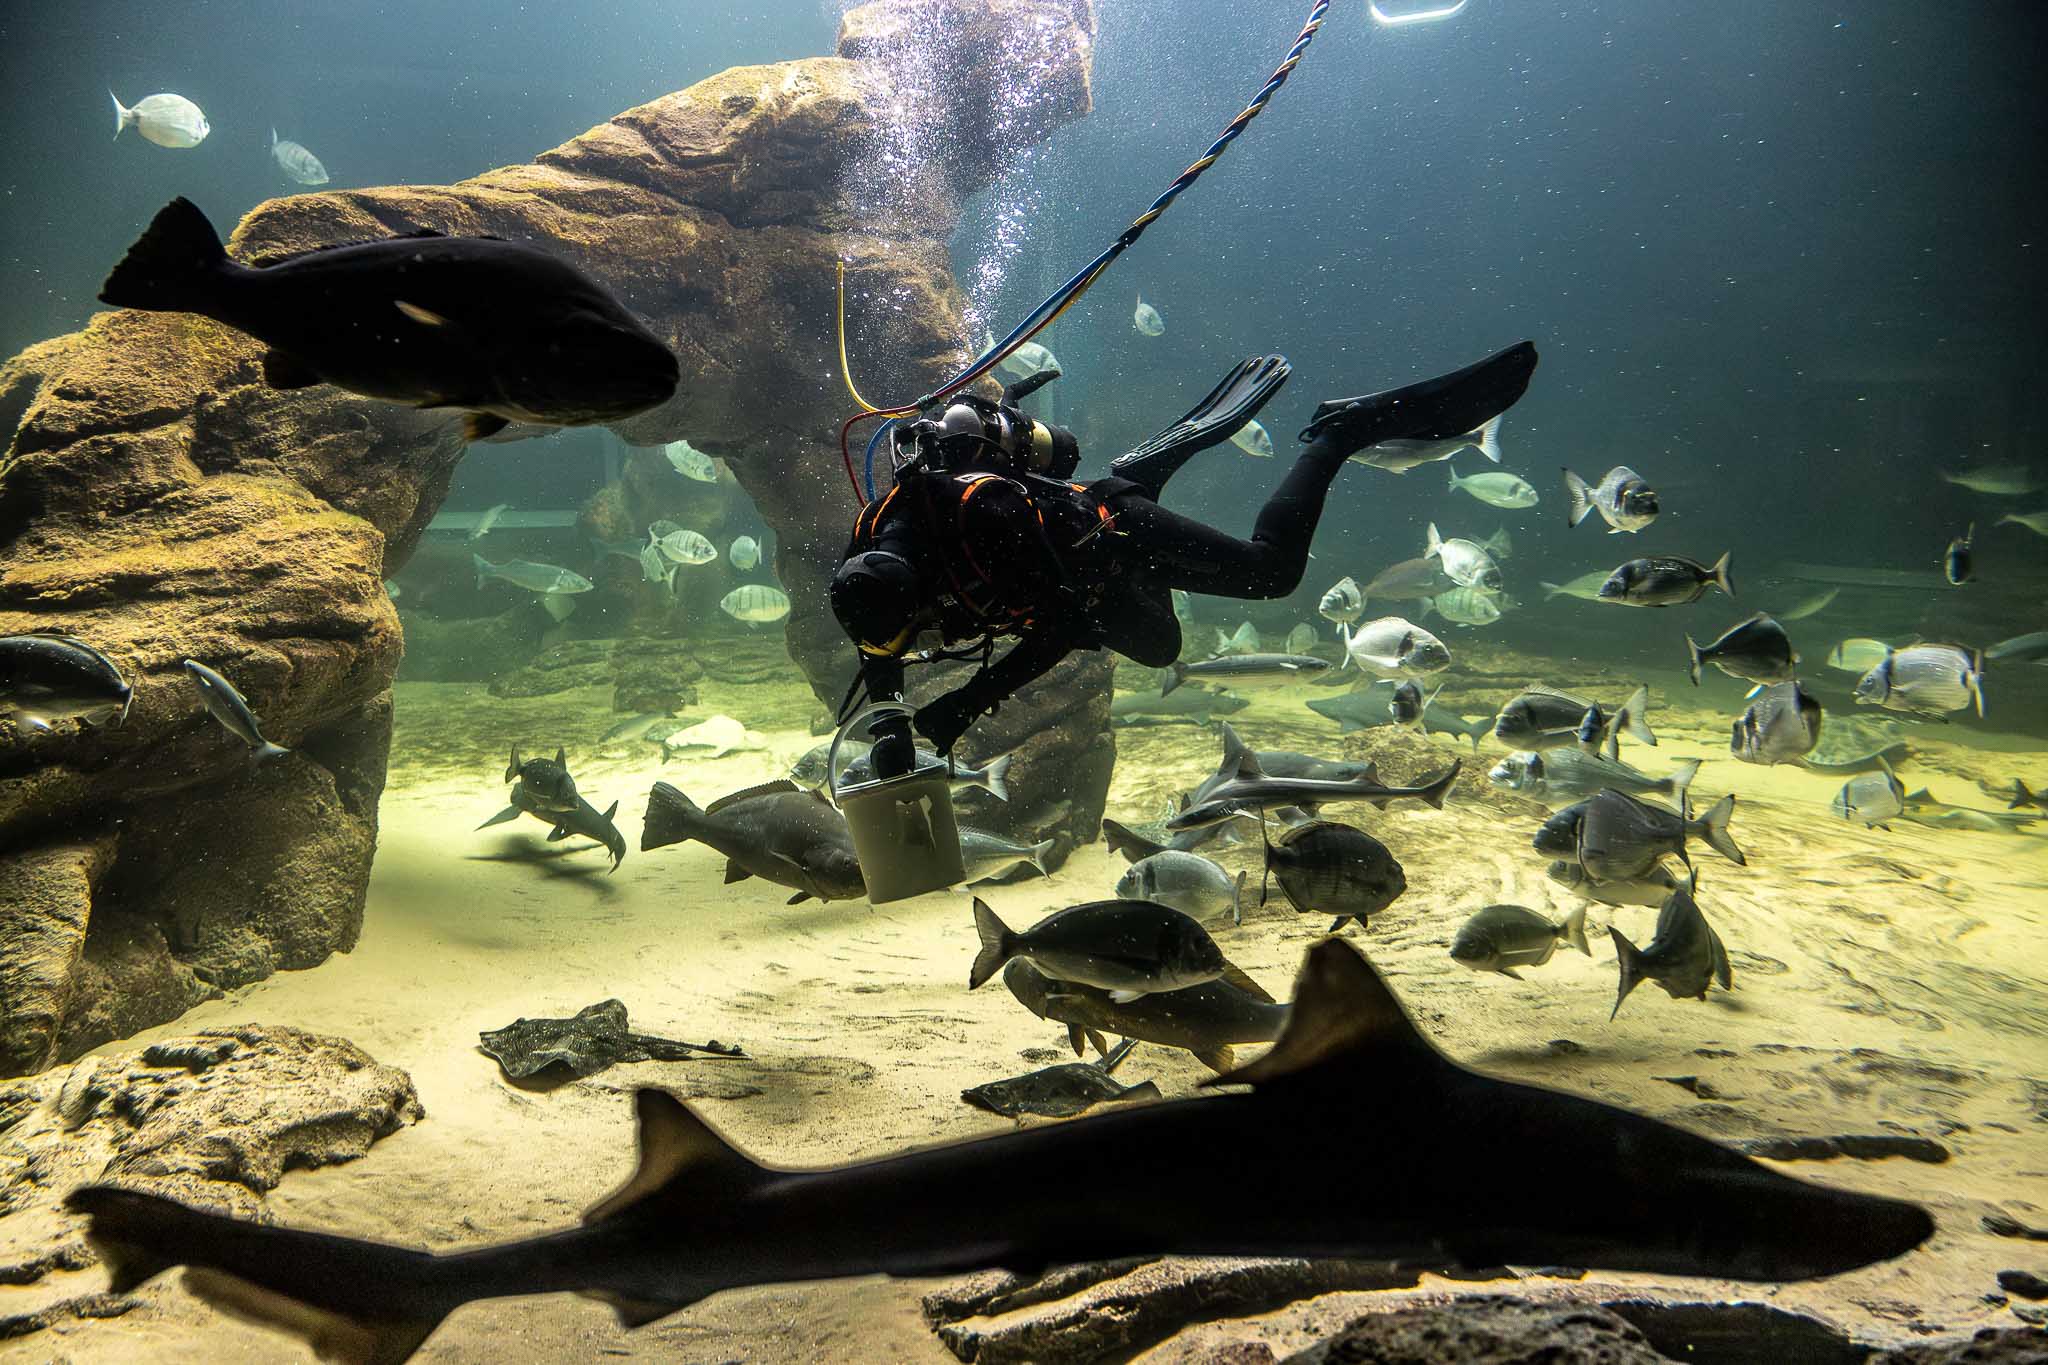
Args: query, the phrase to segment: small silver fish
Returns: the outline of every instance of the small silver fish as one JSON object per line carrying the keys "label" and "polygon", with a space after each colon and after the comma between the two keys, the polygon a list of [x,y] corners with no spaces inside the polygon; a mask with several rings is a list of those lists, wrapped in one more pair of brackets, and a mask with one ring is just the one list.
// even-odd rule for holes
{"label": "small silver fish", "polygon": [[1232,443],[1249,455],[1262,458],[1272,458],[1275,452],[1269,433],[1256,419],[1248,419],[1230,438]]}
{"label": "small silver fish", "polygon": [[262,735],[258,722],[244,697],[229,681],[207,666],[187,658],[182,665],[193,682],[205,710],[226,729],[248,746],[253,760],[258,763],[265,763],[288,754],[290,750],[270,742]]}
{"label": "small silver fish", "polygon": [[1891,651],[1859,680],[1854,691],[1856,703],[1878,705],[1889,710],[1939,717],[1974,706],[1979,718],[1984,714],[1981,653],[1951,644],[1918,644]]}
{"label": "small silver fish", "polygon": [[1568,526],[1577,527],[1591,511],[1597,510],[1609,526],[1609,534],[1638,532],[1656,519],[1660,509],[1657,495],[1636,472],[1625,466],[1617,466],[1610,469],[1597,486],[1590,486],[1569,468],[1562,469],[1568,500]]}
{"label": "small silver fish", "polygon": [[733,567],[743,572],[750,571],[761,562],[761,548],[757,540],[750,536],[740,536],[733,541],[728,549],[728,558]]}
{"label": "small silver fish", "polygon": [[1766,685],[1732,726],[1730,747],[1732,755],[1742,761],[1766,766],[1794,761],[1808,753],[1817,745],[1823,721],[1822,705],[1795,680]]}
{"label": "small silver fish", "polygon": [[686,439],[667,443],[663,448],[664,456],[677,472],[696,481],[714,483],[718,481],[718,470],[710,457],[692,447]]}
{"label": "small silver fish", "polygon": [[494,565],[474,553],[472,559],[479,589],[495,578],[532,592],[552,595],[591,592],[596,585],[583,576],[560,566],[516,560]]}
{"label": "small silver fish", "polygon": [[1905,811],[1905,789],[1887,762],[1880,756],[1878,760],[1880,771],[1861,773],[1850,778],[1834,799],[1832,809],[1843,819],[1861,821],[1867,827],[1889,828],[1886,823]]}
{"label": "small silver fish", "polygon": [[329,183],[329,174],[320,159],[304,146],[296,141],[280,140],[274,127],[270,131],[272,156],[286,176],[298,184],[316,186]]}
{"label": "small silver fish", "polygon": [[126,106],[109,90],[117,121],[115,137],[132,125],[143,138],[157,145],[173,149],[196,147],[211,131],[206,117],[196,104],[177,94],[163,93],[150,95],[131,107]]}
{"label": "small silver fish", "polygon": [[763,624],[781,620],[789,614],[791,606],[789,597],[779,589],[761,584],[745,584],[727,593],[719,602],[720,609],[733,618],[751,624]]}
{"label": "small silver fish", "polygon": [[1164,333],[1164,325],[1162,317],[1154,307],[1144,302],[1141,292],[1137,297],[1134,313],[1134,327],[1142,334],[1149,337],[1156,337]]}
{"label": "small silver fish", "polygon": [[1434,523],[1429,523],[1425,558],[1436,558],[1445,574],[1457,585],[1498,590],[1505,585],[1498,566],[1486,549],[1477,542],[1461,538],[1443,539]]}
{"label": "small silver fish", "polygon": [[1488,471],[1462,478],[1450,467],[1448,491],[1462,491],[1493,507],[1511,510],[1536,506],[1539,500],[1537,490],[1523,478],[1505,471]]}
{"label": "small silver fish", "polygon": [[1492,463],[1499,463],[1503,457],[1498,435],[1502,416],[1496,416],[1478,428],[1462,435],[1445,438],[1394,438],[1386,440],[1348,457],[1353,462],[1395,473],[1404,473],[1422,464],[1447,460],[1464,449],[1475,448]]}
{"label": "small silver fish", "polygon": [[1348,625],[1357,621],[1365,607],[1366,597],[1354,578],[1347,575],[1326,591],[1319,602],[1318,611],[1326,619],[1341,625]]}
{"label": "small silver fish", "polygon": [[510,503],[500,503],[487,508],[479,517],[475,524],[468,533],[467,538],[471,543],[477,542],[487,535],[506,511],[510,509]]}

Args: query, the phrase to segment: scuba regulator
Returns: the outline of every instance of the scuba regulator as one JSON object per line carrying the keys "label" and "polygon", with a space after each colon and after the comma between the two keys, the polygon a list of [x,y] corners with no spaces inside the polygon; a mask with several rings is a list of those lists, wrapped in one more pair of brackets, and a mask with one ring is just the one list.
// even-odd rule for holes
{"label": "scuba regulator", "polygon": [[1006,387],[998,401],[967,393],[954,394],[937,414],[899,425],[893,432],[893,466],[898,479],[911,472],[946,473],[982,470],[1005,474],[1030,474],[1065,481],[1079,464],[1078,438],[1066,428],[1037,420],[1019,410],[1018,402],[1061,374],[1057,369],[1045,369]]}

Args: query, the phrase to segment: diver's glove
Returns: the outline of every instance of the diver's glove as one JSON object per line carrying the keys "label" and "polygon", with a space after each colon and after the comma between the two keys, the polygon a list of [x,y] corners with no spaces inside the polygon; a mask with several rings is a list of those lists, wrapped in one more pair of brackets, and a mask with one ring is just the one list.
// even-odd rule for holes
{"label": "diver's glove", "polygon": [[926,737],[941,756],[947,756],[960,737],[981,712],[970,703],[961,699],[958,693],[949,693],[918,709],[915,715],[916,729]]}
{"label": "diver's glove", "polygon": [[869,734],[873,742],[870,757],[872,767],[877,778],[891,778],[910,772],[917,765],[910,716],[899,712],[876,720],[869,726]]}

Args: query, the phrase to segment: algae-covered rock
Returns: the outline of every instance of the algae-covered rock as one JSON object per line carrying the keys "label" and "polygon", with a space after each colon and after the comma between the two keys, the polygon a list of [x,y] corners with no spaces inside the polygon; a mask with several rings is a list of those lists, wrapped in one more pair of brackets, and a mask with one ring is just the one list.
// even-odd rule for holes
{"label": "algae-covered rock", "polygon": [[[412,556],[466,449],[456,415],[368,401],[324,385],[286,392],[267,387],[254,339],[194,315],[114,311],[0,364],[0,632],[63,630],[104,649],[135,685],[133,711],[123,728],[23,736],[0,726],[0,886],[80,843],[112,843],[98,878],[71,876],[53,941],[36,944],[34,973],[70,961],[70,977],[0,1001],[0,1066],[48,1065],[51,1010],[62,1004],[56,1056],[170,1016],[215,986],[347,948],[358,932],[388,749],[388,693],[403,649],[397,612],[382,585]],[[856,510],[838,470],[835,435],[846,401],[837,377],[834,280],[847,264],[849,342],[865,386],[888,398],[929,392],[964,362],[962,296],[950,272],[949,241],[965,198],[988,185],[1009,158],[1088,109],[1094,16],[1088,0],[879,0],[847,14],[836,55],[730,70],[625,112],[532,160],[449,186],[393,186],[290,196],[260,204],[229,236],[240,261],[422,229],[539,242],[606,285],[677,353],[683,376],[673,400],[616,428],[638,448],[627,478],[667,497],[725,496],[673,487],[651,447],[686,437],[726,462],[775,535],[775,574],[794,601],[783,638],[822,699],[837,702],[851,657],[822,592]],[[202,710],[181,665],[188,656],[218,669],[246,695],[269,737],[295,752],[261,775]],[[1080,753],[1107,670],[1078,667],[1040,684],[1047,754]],[[1025,801],[1077,829],[1099,815],[1108,769],[1033,763]],[[863,202],[880,146],[913,128],[941,129],[928,175],[888,181],[885,201]],[[692,625],[715,623],[723,561],[686,586]]]}

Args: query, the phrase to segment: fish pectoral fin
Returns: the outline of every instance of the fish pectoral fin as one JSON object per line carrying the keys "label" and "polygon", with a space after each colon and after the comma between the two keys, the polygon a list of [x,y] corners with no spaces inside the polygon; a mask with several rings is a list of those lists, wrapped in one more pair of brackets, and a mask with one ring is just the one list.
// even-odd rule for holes
{"label": "fish pectoral fin", "polygon": [[1310,951],[1299,975],[1286,1023],[1276,1044],[1258,1060],[1203,1084],[1268,1084],[1330,1068],[1359,1067],[1369,1063],[1445,1065],[1441,1056],[1414,1025],[1377,970],[1358,949],[1342,939],[1327,939]]}
{"label": "fish pectoral fin", "polygon": [[465,414],[463,425],[464,439],[468,442],[478,442],[497,434],[510,425],[509,420],[496,414],[477,411]]}
{"label": "fish pectoral fin", "polygon": [[752,878],[755,874],[743,867],[735,861],[728,859],[723,880],[725,885]]}
{"label": "fish pectoral fin", "polygon": [[271,349],[264,354],[261,364],[265,383],[271,388],[281,390],[294,390],[321,384],[326,382],[298,357],[277,349]]}
{"label": "fish pectoral fin", "polygon": [[812,898],[811,893],[804,891],[798,891],[785,901],[785,905],[796,905]]}
{"label": "fish pectoral fin", "polygon": [[559,841],[567,837],[571,832],[567,825],[556,825],[547,837],[547,842]]}
{"label": "fish pectoral fin", "polygon": [[1142,998],[1147,992],[1124,989],[1116,989],[1108,992],[1109,999],[1115,1004],[1127,1004]]}
{"label": "fish pectoral fin", "polygon": [[1267,1003],[1275,1003],[1273,997],[1256,981],[1234,963],[1226,961],[1220,980],[1236,989]]}
{"label": "fish pectoral fin", "polygon": [[434,328],[444,328],[453,326],[450,319],[418,305],[402,300],[395,300],[395,307],[407,318],[423,326]]}
{"label": "fish pectoral fin", "polygon": [[1226,1044],[1212,1048],[1192,1051],[1197,1060],[1218,1074],[1209,1083],[1219,1081],[1235,1068],[1235,1054],[1233,1048]]}
{"label": "fish pectoral fin", "polygon": [[1501,966],[1494,969],[1499,974],[1518,981],[1524,980],[1520,974],[1511,967],[1507,966]]}
{"label": "fish pectoral fin", "polygon": [[770,1174],[735,1147],[675,1097],[655,1088],[643,1088],[636,1093],[635,1102],[639,1125],[639,1166],[624,1184],[585,1213],[582,1221],[586,1226],[602,1222],[690,1178],[702,1195],[722,1197],[769,1180]]}
{"label": "fish pectoral fin", "polygon": [[1069,1023],[1068,1028],[1068,1033],[1070,1045],[1075,1056],[1080,1057],[1085,1056],[1085,1038],[1086,1032],[1081,1025]]}
{"label": "fish pectoral fin", "polygon": [[226,1315],[287,1332],[314,1347],[323,1358],[372,1362],[406,1361],[438,1326],[440,1320],[367,1320],[322,1307],[220,1270],[191,1266],[182,1283],[195,1296]]}
{"label": "fish pectoral fin", "polygon": [[522,813],[517,805],[510,805],[475,827],[479,830],[515,819]]}

